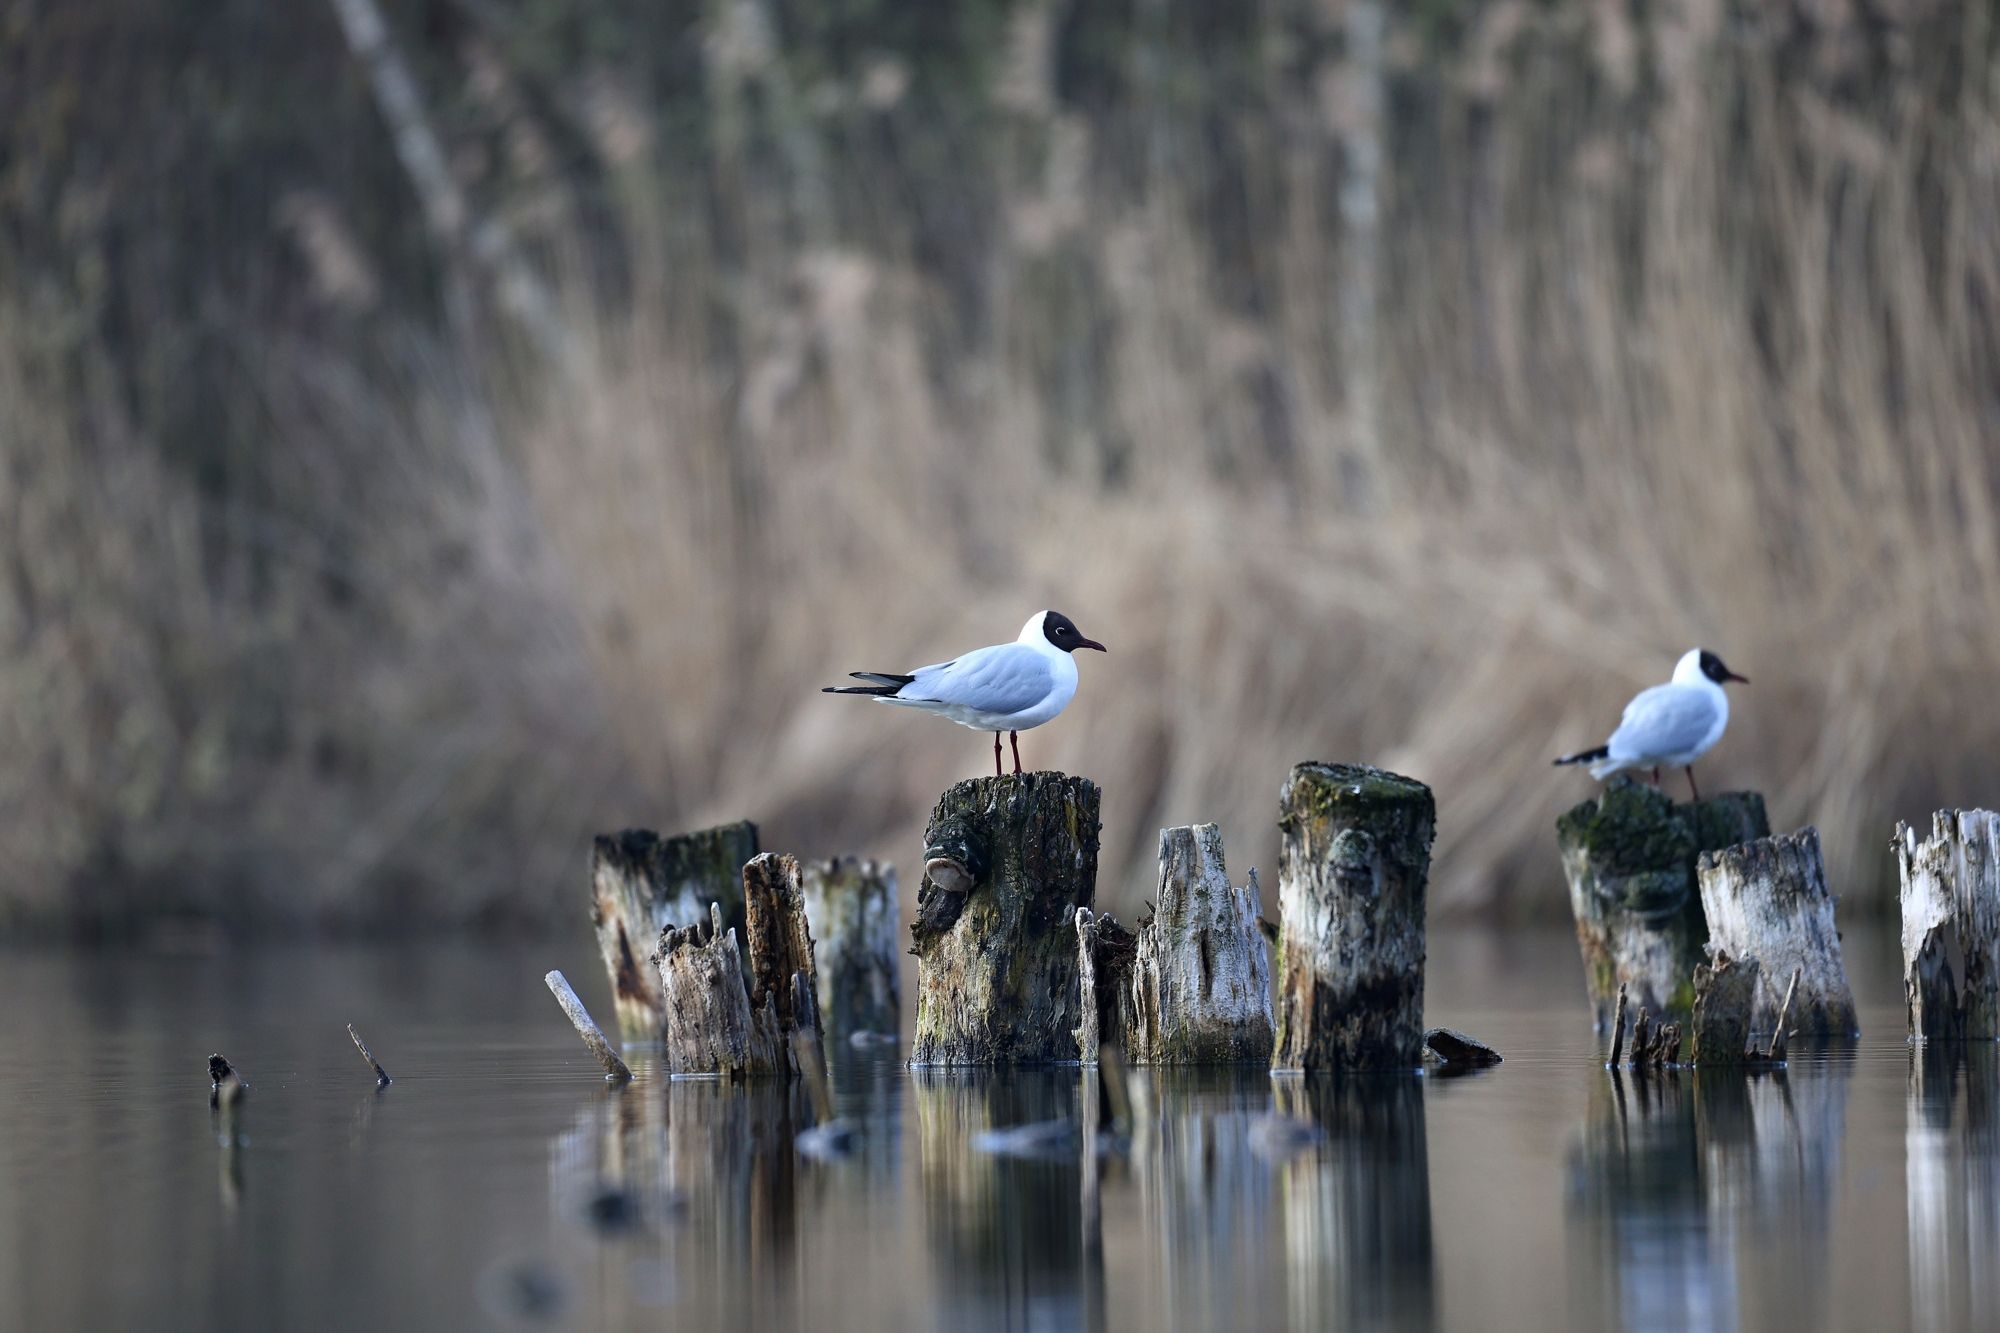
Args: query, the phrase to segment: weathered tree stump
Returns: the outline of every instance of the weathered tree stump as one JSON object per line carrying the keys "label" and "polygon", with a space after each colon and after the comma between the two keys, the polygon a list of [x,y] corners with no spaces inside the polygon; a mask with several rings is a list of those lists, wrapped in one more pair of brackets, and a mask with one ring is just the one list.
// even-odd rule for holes
{"label": "weathered tree stump", "polygon": [[1079,1023],[1075,1033],[1079,1061],[1087,1066],[1095,1064],[1105,1041],[1116,1041],[1121,1030],[1119,998],[1129,979],[1137,948],[1137,937],[1108,913],[1098,914],[1086,907],[1076,909],[1074,920],[1078,946]]}
{"label": "weathered tree stump", "polygon": [[627,830],[615,835],[599,835],[594,841],[592,859],[593,923],[611,982],[619,1027],[628,1040],[659,1040],[664,1016],[658,979],[644,964],[647,946],[669,925],[707,921],[712,904],[720,904],[726,928],[743,925],[742,868],[759,851],[756,826],[746,821],[693,833],[663,838],[647,830]]}
{"label": "weathered tree stump", "polygon": [[[1784,1064],[1792,1004],[1801,972],[1795,968],[1776,1013],[1768,1046],[1760,1051],[1750,1036],[1751,1020],[1760,970],[1754,959],[1737,962],[1718,949],[1713,963],[1698,966],[1694,975],[1692,1009],[1688,1022],[1689,1065],[1760,1067]],[[1608,1068],[1615,1070],[1623,1063],[1636,1070],[1678,1067],[1684,1041],[1681,1023],[1655,1022],[1643,1008],[1633,1023],[1629,1061],[1624,1060],[1627,996],[1621,986],[1614,1013]]]}
{"label": "weathered tree stump", "polygon": [[1935,813],[1930,839],[1921,841],[1908,825],[1898,824],[1894,843],[1901,879],[1902,937],[1909,1032],[1914,1039],[2000,1039],[2000,816],[1984,809]]}
{"label": "weathered tree stump", "polygon": [[897,878],[892,865],[846,857],[830,861],[811,861],[802,865],[802,881],[807,917],[816,945],[823,1005],[828,1031],[839,1040],[859,1033],[897,1034],[900,1027],[900,1001],[896,937],[899,925]]}
{"label": "weathered tree stump", "polygon": [[1628,986],[1633,1006],[1685,1018],[1691,1013],[1693,969],[1702,962],[1708,933],[1696,884],[1697,854],[1770,835],[1761,795],[1753,792],[1726,793],[1700,802],[1677,806],[1662,791],[1621,776],[1610,781],[1596,799],[1583,802],[1558,819],[1557,832],[1597,1029],[1606,1028],[1620,985]]}
{"label": "weathered tree stump", "polygon": [[[822,1040],[812,942],[805,915],[798,863],[789,855],[762,854],[742,868],[747,949],[739,949],[735,931],[725,926],[720,907],[711,903],[709,925],[664,929],[654,959],[659,971],[665,1010],[664,1053],[669,1071],[677,1075],[714,1075],[732,1078],[801,1074],[792,1034],[804,1032],[816,1048]],[[743,971],[742,956],[747,952],[749,970]]]}
{"label": "weathered tree stump", "polygon": [[1426,877],[1435,821],[1434,797],[1425,785],[1377,768],[1305,762],[1295,767],[1281,792],[1280,906],[1282,918],[1274,1068],[1294,1070],[1416,1068],[1421,1064]]}
{"label": "weathered tree stump", "polygon": [[1702,1067],[1743,1063],[1750,1048],[1752,1016],[1761,968],[1756,958],[1733,959],[1725,952],[1717,950],[1712,962],[1698,966],[1694,974],[1694,999],[1692,1009],[1692,1062]]}
{"label": "weathered tree stump", "polygon": [[1075,911],[1091,905],[1095,885],[1100,793],[1094,783],[1058,773],[1036,773],[961,781],[942,795],[930,818],[913,937],[919,963],[919,993],[913,1065],[1036,1065],[1077,1060],[1081,1008]]}
{"label": "weathered tree stump", "polygon": [[711,905],[710,922],[663,930],[654,960],[658,967],[666,1019],[663,1049],[670,1074],[712,1074],[734,1078],[773,1071],[774,1053],[760,1038],[753,1019],[735,930],[725,927],[719,906]]}
{"label": "weathered tree stump", "polygon": [[1760,839],[1701,854],[1696,867],[1710,945],[1736,958],[1757,961],[1761,970],[1750,1021],[1753,1035],[1772,1035],[1790,978],[1799,977],[1790,1020],[1801,1034],[1816,1038],[1847,1039],[1858,1035],[1858,1019],[1845,971],[1835,917],[1835,898],[1827,886],[1817,830],[1810,826],[1792,834]]}
{"label": "weathered tree stump", "polygon": [[1259,926],[1261,905],[1254,869],[1244,888],[1230,886],[1218,827],[1208,824],[1161,830],[1157,908],[1132,937],[1110,919],[1080,909],[1077,916],[1083,996],[1101,998],[1095,1007],[1087,1002],[1078,1044],[1084,1063],[1095,1063],[1099,1040],[1118,1043],[1132,1065],[1268,1062],[1273,1045],[1268,946]]}

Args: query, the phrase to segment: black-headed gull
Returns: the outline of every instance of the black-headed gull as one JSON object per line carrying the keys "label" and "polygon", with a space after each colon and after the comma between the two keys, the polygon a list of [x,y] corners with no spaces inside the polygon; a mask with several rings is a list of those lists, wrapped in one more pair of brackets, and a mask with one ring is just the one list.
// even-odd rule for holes
{"label": "black-headed gull", "polygon": [[882,702],[926,711],[974,729],[993,732],[996,775],[1001,773],[1000,733],[1008,732],[1013,749],[1014,773],[1021,773],[1017,734],[1054,719],[1072,699],[1078,686],[1078,670],[1072,655],[1079,647],[1105,651],[1103,644],[1084,637],[1068,617],[1053,610],[1039,612],[1028,620],[1015,642],[980,648],[945,662],[920,667],[907,674],[862,671],[849,674],[869,684],[852,687],[824,687],[823,692],[868,696]]}
{"label": "black-headed gull", "polygon": [[1700,799],[1691,766],[1721,738],[1729,720],[1729,704],[1723,681],[1750,682],[1730,670],[1715,653],[1696,647],[1680,657],[1670,682],[1641,691],[1627,705],[1620,724],[1604,745],[1554,760],[1557,765],[1589,763],[1591,776],[1601,779],[1624,769],[1652,768],[1654,784],[1658,786],[1660,766],[1683,766],[1695,801]]}

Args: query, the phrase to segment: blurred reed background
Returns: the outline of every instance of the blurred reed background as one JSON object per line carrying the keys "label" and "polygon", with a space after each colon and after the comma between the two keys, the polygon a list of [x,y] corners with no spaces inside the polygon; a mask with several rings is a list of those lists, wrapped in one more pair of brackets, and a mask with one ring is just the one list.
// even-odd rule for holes
{"label": "blurred reed background", "polygon": [[[814,692],[852,667],[897,668],[1006,636],[1046,605],[1110,644],[1063,719],[1022,739],[1026,758],[1103,784],[1105,889],[1127,911],[1147,890],[1159,825],[1219,821],[1236,871],[1273,868],[1276,788],[1296,759],[1365,759],[1421,777],[1440,797],[1433,907],[1517,916],[1565,911],[1551,820],[1593,786],[1549,758],[1600,740],[1627,696],[1699,641],[1754,679],[1704,780],[1766,791],[1776,826],[1817,823],[1848,910],[1892,907],[1891,821],[1994,800],[2000,715],[1988,702],[2000,653],[2000,42],[1994,5],[1900,0],[1193,3],[419,0],[396,4],[372,66],[347,40],[368,0],[15,0],[0,23],[0,923],[120,933],[181,921],[354,930],[579,922],[590,832],[755,817],[770,848],[886,855],[910,871],[935,794],[990,762],[979,735]],[[383,101],[398,61],[418,102]]]}

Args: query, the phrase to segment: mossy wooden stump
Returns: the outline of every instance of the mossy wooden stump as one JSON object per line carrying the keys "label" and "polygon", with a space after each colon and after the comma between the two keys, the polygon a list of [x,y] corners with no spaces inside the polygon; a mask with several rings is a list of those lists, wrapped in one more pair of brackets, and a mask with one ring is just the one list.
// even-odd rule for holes
{"label": "mossy wooden stump", "polygon": [[663,1028],[662,998],[657,974],[644,962],[653,943],[668,925],[708,921],[712,904],[720,904],[726,929],[743,925],[742,868],[759,851],[756,825],[746,821],[665,839],[645,829],[595,837],[592,856],[592,921],[612,986],[616,1017],[627,1040],[658,1040]]}
{"label": "mossy wooden stump", "polygon": [[1810,826],[1795,833],[1764,838],[1700,854],[1696,868],[1710,946],[1761,968],[1750,1020],[1752,1034],[1768,1037],[1776,1030],[1779,1008],[1795,973],[1799,979],[1789,1019],[1797,1032],[1811,1038],[1845,1040],[1858,1035],[1858,1019],[1845,971],[1835,916],[1836,899],[1828,889],[1817,830]]}
{"label": "mossy wooden stump", "polygon": [[814,937],[823,1009],[828,1033],[840,1040],[865,1032],[895,1037],[900,1027],[899,962],[896,943],[899,921],[897,876],[893,865],[847,857],[828,861],[810,861],[801,866],[806,915]]}
{"label": "mossy wooden stump", "polygon": [[1265,1063],[1274,1045],[1268,946],[1260,928],[1261,903],[1254,870],[1243,888],[1230,885],[1219,829],[1210,824],[1161,830],[1156,908],[1132,936],[1109,918],[1078,909],[1079,965],[1086,1001],[1085,1021],[1078,1033],[1081,1059],[1094,1064],[1100,1040],[1119,1043],[1126,1061],[1134,1065]]}
{"label": "mossy wooden stump", "polygon": [[663,1051],[668,1071],[677,1075],[713,1075],[731,1078],[771,1076],[796,1077],[801,1071],[793,1038],[802,1032],[815,1048],[822,1042],[812,942],[804,908],[798,863],[789,855],[762,854],[752,859],[741,871],[745,906],[744,944],[739,946],[736,929],[727,926],[719,906],[711,903],[707,925],[663,929],[654,959],[660,976],[665,1016]]}
{"label": "mossy wooden stump", "polygon": [[1556,829],[1597,1029],[1606,1031],[1620,986],[1628,987],[1633,1005],[1656,1016],[1690,1017],[1693,970],[1703,962],[1708,933],[1696,884],[1697,855],[1770,835],[1761,795],[1753,792],[1726,793],[1700,802],[1677,806],[1664,792],[1620,775],[1607,784],[1597,799],[1581,803],[1559,818]]}
{"label": "mossy wooden stump", "polygon": [[1909,826],[1898,824],[1894,844],[1901,880],[1902,937],[1909,1036],[1921,1040],[1991,1040],[2000,1037],[2000,816],[1985,810],[1936,812],[1930,838],[1922,841]]}
{"label": "mossy wooden stump", "polygon": [[1294,768],[1281,794],[1279,889],[1282,916],[1274,1068],[1289,1070],[1417,1069],[1422,1059],[1426,879],[1435,823],[1433,794],[1420,782],[1367,766],[1305,763]]}
{"label": "mossy wooden stump", "polygon": [[1002,1066],[1076,1061],[1081,1010],[1075,912],[1092,904],[1097,866],[1100,793],[1094,783],[1055,772],[965,780],[944,792],[931,815],[912,937],[920,967],[913,1065]]}

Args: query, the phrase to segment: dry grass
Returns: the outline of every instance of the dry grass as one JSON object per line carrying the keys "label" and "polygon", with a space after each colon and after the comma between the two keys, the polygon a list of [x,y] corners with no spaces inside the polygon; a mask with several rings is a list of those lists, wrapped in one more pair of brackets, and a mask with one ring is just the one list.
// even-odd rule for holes
{"label": "dry grass", "polygon": [[[1032,609],[1055,605],[1108,645],[1066,716],[1022,740],[1030,762],[1092,776],[1104,787],[1104,874],[1128,910],[1147,887],[1158,826],[1214,819],[1241,869],[1273,864],[1275,793],[1290,763],[1311,757],[1379,762],[1432,784],[1441,808],[1433,899],[1442,909],[1560,912],[1551,820],[1591,785],[1548,759],[1602,738],[1625,697],[1700,642],[1753,678],[1705,781],[1764,790],[1777,826],[1819,825],[1837,888],[1857,907],[1890,902],[1889,825],[1944,805],[1991,803],[2000,721],[1982,705],[2000,648],[1994,301],[2000,294],[2000,125],[1980,95],[1919,95],[1866,114],[1777,73],[1779,47],[1723,31],[1689,22],[1654,34],[1668,81],[1655,103],[1591,121],[1562,74],[1521,55],[1500,91],[1476,40],[1449,104],[1484,137],[1438,136],[1436,160],[1393,163],[1381,257],[1376,434],[1356,430],[1333,315],[1341,270],[1336,158],[1244,109],[1227,142],[1252,251],[1219,250],[1188,155],[1215,152],[1162,124],[1143,190],[1089,169],[1102,127],[1010,84],[1024,169],[977,267],[988,303],[980,337],[941,349],[954,298],[895,230],[867,249],[742,208],[726,246],[660,212],[684,187],[630,165],[616,185],[635,273],[621,303],[562,284],[582,346],[575,375],[496,399],[476,387],[513,371],[448,350],[388,391],[304,355],[264,366],[300,437],[299,496],[345,485],[336,540],[312,527],[308,565],[337,545],[369,622],[304,608],[307,626],[201,578],[194,503],[167,497],[99,538],[172,552],[95,600],[153,607],[194,661],[143,661],[116,681],[239,671],[265,637],[304,634],[326,661],[281,691],[285,744],[186,820],[212,830],[215,802],[286,829],[250,839],[259,884],[300,845],[341,862],[298,889],[311,915],[371,920],[395,884],[437,919],[573,911],[584,834],[630,822],[677,828],[749,814],[775,847],[882,855],[909,867],[935,793],[988,763],[988,740],[945,724],[816,693],[850,667],[896,668],[1011,634]],[[78,724],[41,710],[11,722],[93,811],[124,785],[56,757]],[[1491,5],[1489,46],[1566,42],[1569,10]],[[815,168],[832,177],[896,178],[894,154],[847,143]],[[366,755],[341,777],[301,771],[317,735]],[[86,834],[38,852],[37,885],[103,842]],[[68,639],[7,659],[10,674],[80,657]],[[539,252],[575,256],[585,245],[555,209]],[[88,487],[156,491],[156,480],[89,468]],[[1630,53],[1602,29],[1594,57],[1614,72]],[[116,724],[78,752],[118,754]],[[0,848],[37,847],[25,828],[1,828]],[[51,511],[115,501],[66,491]]]}

